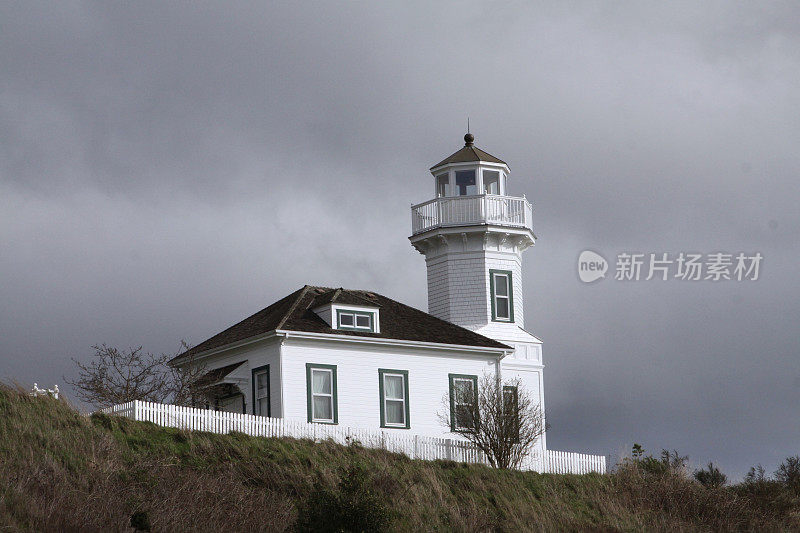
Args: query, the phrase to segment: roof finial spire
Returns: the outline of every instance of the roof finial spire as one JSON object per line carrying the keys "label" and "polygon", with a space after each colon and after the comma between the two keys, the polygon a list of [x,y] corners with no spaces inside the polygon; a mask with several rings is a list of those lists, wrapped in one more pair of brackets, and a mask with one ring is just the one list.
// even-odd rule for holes
{"label": "roof finial spire", "polygon": [[474,141],[474,137],[470,132],[470,120],[468,116],[468,122],[467,133],[464,137],[465,142],[465,146],[472,146]]}

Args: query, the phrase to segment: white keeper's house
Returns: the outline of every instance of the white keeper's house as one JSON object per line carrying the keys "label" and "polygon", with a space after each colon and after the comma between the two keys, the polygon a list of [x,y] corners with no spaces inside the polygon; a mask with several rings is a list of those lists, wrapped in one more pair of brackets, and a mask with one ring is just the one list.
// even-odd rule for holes
{"label": "white keeper's house", "polygon": [[[172,365],[202,365],[207,372],[201,380],[212,409],[228,411],[414,434],[458,438],[442,425],[437,416],[449,391],[457,387],[476,387],[482,375],[500,375],[504,381],[517,376],[544,410],[542,342],[525,329],[522,278],[522,252],[535,243],[531,204],[524,198],[508,195],[509,168],[506,163],[474,146],[472,134],[466,134],[464,147],[431,168],[433,199],[412,207],[412,246],[426,257],[428,292],[428,313],[416,309],[371,291],[307,285],[174,358]],[[544,435],[536,446],[546,450]],[[459,424],[458,416],[453,415],[451,424]]]}

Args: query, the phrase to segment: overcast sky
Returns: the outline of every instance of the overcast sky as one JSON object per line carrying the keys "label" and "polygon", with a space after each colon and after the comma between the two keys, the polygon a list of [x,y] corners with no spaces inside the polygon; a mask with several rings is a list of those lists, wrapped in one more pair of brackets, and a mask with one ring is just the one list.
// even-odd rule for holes
{"label": "overcast sky", "polygon": [[[194,345],[305,284],[371,289],[425,310],[425,261],[408,243],[411,204],[429,199],[434,188],[428,167],[461,147],[468,115],[478,146],[510,163],[510,193],[532,200],[538,244],[524,253],[525,327],[543,339],[549,448],[617,455],[639,441],[649,452],[676,448],[696,465],[712,460],[735,478],[760,461],[771,471],[783,457],[800,453],[800,365],[798,347],[800,228],[800,50],[797,3],[477,3],[440,5],[341,3],[297,4],[75,3],[1,3],[0,23],[0,377],[50,386],[75,373],[69,357],[86,358],[95,342],[172,353],[184,338]],[[748,282],[614,281],[611,276],[588,286],[579,281],[575,262],[582,249],[597,250],[613,263],[618,252],[762,252],[760,279]]]}

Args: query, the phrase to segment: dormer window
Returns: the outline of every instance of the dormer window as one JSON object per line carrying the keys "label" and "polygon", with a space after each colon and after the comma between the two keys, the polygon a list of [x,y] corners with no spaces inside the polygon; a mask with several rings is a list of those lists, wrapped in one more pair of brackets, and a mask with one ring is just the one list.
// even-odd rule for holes
{"label": "dormer window", "polygon": [[477,195],[476,177],[476,173],[474,169],[468,170],[459,170],[455,171],[455,184],[458,196]]}
{"label": "dormer window", "polygon": [[342,309],[337,309],[337,329],[348,330],[353,330],[369,332],[375,332],[375,314],[371,312]]}
{"label": "dormer window", "polygon": [[[343,295],[332,295],[333,302],[324,302],[320,305],[313,308],[313,312],[322,319],[334,330],[342,330],[373,333],[381,333],[379,306],[359,305],[354,302],[342,303],[336,302],[338,297],[361,300],[362,296],[344,292]],[[362,299],[368,304],[369,296]],[[342,292],[341,288],[336,290]]]}

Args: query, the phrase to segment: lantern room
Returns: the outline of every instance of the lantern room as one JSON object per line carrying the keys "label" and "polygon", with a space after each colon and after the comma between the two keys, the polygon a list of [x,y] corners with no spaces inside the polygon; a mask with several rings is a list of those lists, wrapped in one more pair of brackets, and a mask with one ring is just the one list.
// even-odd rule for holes
{"label": "lantern room", "polygon": [[474,146],[474,137],[470,132],[464,136],[465,146],[430,169],[435,181],[435,197],[450,197],[488,195],[506,196],[506,183],[509,173],[509,168],[506,163]]}

